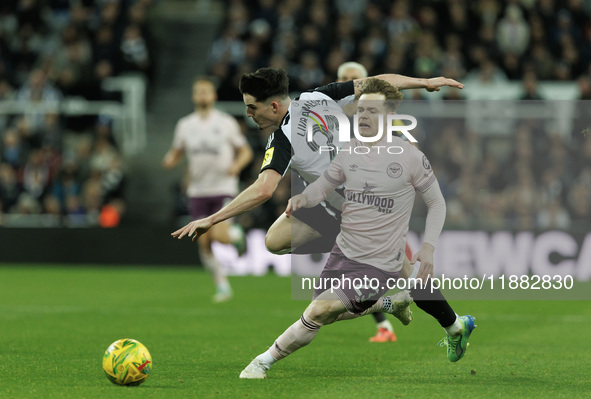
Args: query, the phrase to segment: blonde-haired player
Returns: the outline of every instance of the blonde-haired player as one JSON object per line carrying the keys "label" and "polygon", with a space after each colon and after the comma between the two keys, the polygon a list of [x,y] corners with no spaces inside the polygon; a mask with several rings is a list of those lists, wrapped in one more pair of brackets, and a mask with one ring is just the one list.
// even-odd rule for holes
{"label": "blonde-haired player", "polygon": [[[372,313],[377,325],[377,331],[375,335],[369,338],[369,342],[396,342],[397,340],[392,324],[383,313]],[[367,78],[368,74],[367,69],[362,64],[355,62],[345,62],[338,67],[337,74],[337,81],[342,82],[363,78]],[[343,107],[343,111],[350,116],[356,112],[356,104],[352,103]],[[412,259],[412,252],[406,244],[406,255],[408,259]]]}
{"label": "blonde-haired player", "polygon": [[[409,306],[411,301],[406,290],[391,296],[383,296],[397,279],[415,275],[425,285],[433,271],[433,253],[445,221],[446,205],[437,180],[425,155],[410,143],[394,136],[391,143],[385,136],[378,137],[377,132],[385,128],[387,114],[393,113],[402,96],[396,87],[383,80],[371,78],[363,82],[357,107],[358,131],[365,141],[355,138],[336,155],[323,175],[305,188],[304,192],[291,198],[286,209],[286,218],[303,208],[313,208],[327,199],[331,192],[343,185],[345,197],[340,230],[319,281],[336,280],[343,282],[335,290],[332,281],[328,286],[316,288],[314,298],[301,317],[278,337],[268,350],[256,357],[240,374],[240,378],[253,379],[266,378],[267,372],[273,365],[311,342],[323,326],[339,321],[356,318],[370,313],[383,312],[394,314],[405,325],[411,321]],[[423,245],[413,259],[422,263],[415,273],[404,253],[408,229],[416,192],[420,193],[428,208]],[[455,317],[455,322],[445,328],[449,360],[456,361],[464,356],[470,335],[475,327],[473,316]],[[392,145],[401,150],[392,155],[382,148]],[[344,280],[365,282],[356,286],[344,284]],[[366,149],[360,153],[355,148]]]}

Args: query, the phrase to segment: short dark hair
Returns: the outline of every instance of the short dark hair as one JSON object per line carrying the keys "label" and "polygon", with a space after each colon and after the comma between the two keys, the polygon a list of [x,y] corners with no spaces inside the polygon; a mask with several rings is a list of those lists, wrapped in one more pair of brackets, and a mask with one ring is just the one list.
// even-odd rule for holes
{"label": "short dark hair", "polygon": [[241,76],[239,84],[239,89],[242,94],[248,94],[253,96],[259,102],[263,102],[272,97],[284,97],[288,96],[289,80],[286,73],[283,69],[266,67],[268,68],[259,68],[255,73],[246,73]]}
{"label": "short dark hair", "polygon": [[359,96],[366,94],[384,94],[386,102],[386,107],[393,111],[399,106],[403,98],[403,94],[394,86],[388,82],[382,79],[376,78],[367,78],[359,92]]}

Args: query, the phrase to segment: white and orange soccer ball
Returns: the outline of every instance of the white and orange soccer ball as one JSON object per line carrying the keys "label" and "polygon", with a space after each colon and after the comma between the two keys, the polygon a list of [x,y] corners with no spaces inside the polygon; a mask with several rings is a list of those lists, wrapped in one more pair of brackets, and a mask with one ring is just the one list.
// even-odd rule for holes
{"label": "white and orange soccer ball", "polygon": [[152,369],[152,358],[148,350],[143,344],[136,340],[127,338],[118,340],[111,344],[106,351],[103,357],[103,368],[109,380],[115,384],[127,386],[137,386],[144,382],[147,378]]}

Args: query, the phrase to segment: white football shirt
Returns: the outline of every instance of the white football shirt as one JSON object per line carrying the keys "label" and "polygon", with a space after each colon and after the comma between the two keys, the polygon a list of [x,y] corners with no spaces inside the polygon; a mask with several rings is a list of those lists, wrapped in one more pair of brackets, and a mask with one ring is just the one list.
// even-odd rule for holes
{"label": "white football shirt", "polygon": [[180,119],[176,126],[172,147],[178,150],[184,151],[188,160],[190,179],[186,193],[190,197],[200,197],[224,195],[236,196],[238,192],[238,177],[229,175],[228,171],[235,159],[235,151],[247,144],[245,137],[241,133],[239,125],[232,116],[224,112],[214,109],[205,118],[195,112]]}
{"label": "white football shirt", "polygon": [[[396,271],[400,269],[404,256],[407,234],[416,191],[424,192],[437,181],[430,164],[425,155],[412,144],[397,137],[393,137],[392,142],[388,144],[385,139],[373,147],[353,139],[349,147],[343,147],[331,163],[324,175],[329,182],[336,186],[344,184],[345,200],[342,214],[341,229],[336,242],[344,254],[350,259],[389,271]],[[386,148],[395,146],[403,149],[402,154],[389,154]],[[364,148],[358,153],[351,152],[352,147]]]}
{"label": "white football shirt", "polygon": [[[321,109],[343,114],[341,107],[354,101],[354,88],[353,81],[333,83],[302,94],[290,104],[288,111],[283,120],[280,127],[269,137],[264,160],[260,170],[272,169],[284,175],[289,168],[296,172],[306,184],[312,183],[325,172],[335,154],[327,151],[319,154],[319,147],[332,147],[336,149],[341,146],[335,133],[338,123],[334,119],[325,118],[328,125],[328,131],[322,131],[314,125],[314,142],[308,142],[306,135],[307,118],[302,116],[301,108]],[[339,214],[345,198],[336,190],[328,196],[323,204],[332,214]],[[297,102],[298,112],[291,112]]]}

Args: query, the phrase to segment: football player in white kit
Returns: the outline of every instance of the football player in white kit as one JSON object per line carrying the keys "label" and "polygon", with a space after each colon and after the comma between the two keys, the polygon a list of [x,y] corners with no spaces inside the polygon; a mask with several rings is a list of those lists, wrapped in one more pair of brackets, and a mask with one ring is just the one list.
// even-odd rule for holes
{"label": "football player in white kit", "polygon": [[[217,97],[214,83],[206,77],[196,78],[193,84],[192,99],[195,106],[194,112],[180,119],[177,123],[171,148],[166,154],[162,162],[163,167],[167,169],[176,167],[185,154],[188,161],[188,183],[187,192],[190,216],[195,219],[208,216],[218,210],[238,194],[238,177],[243,168],[252,160],[253,154],[234,117],[214,108]],[[214,256],[211,249],[211,242],[216,241],[226,244],[235,244],[240,255],[245,249],[244,232],[240,226],[229,221],[216,225],[198,244],[201,261],[213,276],[216,287],[216,292],[213,298],[213,302],[223,302],[232,298],[232,289],[221,264]]]}
{"label": "football player in white kit", "polygon": [[[289,81],[285,71],[274,68],[261,68],[255,72],[244,74],[240,80],[240,87],[247,110],[247,116],[251,117],[263,133],[273,132],[269,137],[263,163],[257,180],[219,211],[207,217],[193,221],[170,235],[179,239],[189,235],[194,241],[216,224],[254,208],[270,199],[287,170],[291,168],[307,184],[312,183],[326,171],[332,158],[329,154],[318,155],[318,146],[336,147],[333,135],[314,135],[315,142],[311,143],[306,140],[306,128],[295,122],[292,128],[291,100],[288,94]],[[330,252],[339,231],[339,218],[345,198],[341,192],[333,190],[322,203],[312,208],[301,208],[289,218],[283,213],[270,228],[265,239],[267,249],[275,253],[303,253]],[[322,103],[323,107],[342,114],[342,107],[352,103],[360,95],[360,90],[367,78],[344,82],[336,82],[301,94],[298,103]],[[443,328],[461,328],[457,316],[438,289],[428,286],[412,290],[411,294],[417,306],[435,318]],[[455,80],[442,77],[427,79],[412,78],[394,74],[385,74],[374,77],[385,81],[401,90],[423,88],[429,91],[437,91],[442,85],[460,89],[464,86]],[[425,277],[432,273],[432,264],[422,261],[418,277]],[[455,357],[448,353],[448,358],[453,361]]]}
{"label": "football player in white kit", "polygon": [[[404,254],[408,227],[416,191],[420,192],[428,208],[423,245],[412,261],[420,260],[425,269],[419,276],[426,282],[433,266],[433,252],[445,219],[446,207],[437,180],[425,155],[408,142],[396,137],[390,141],[386,135],[377,135],[381,124],[386,132],[387,113],[393,113],[402,96],[397,89],[385,81],[376,78],[366,80],[357,105],[358,129],[360,135],[375,140],[363,142],[353,138],[350,145],[341,148],[327,170],[301,193],[291,198],[285,212],[287,219],[301,208],[312,208],[325,201],[334,190],[344,184],[345,201],[343,207],[341,228],[326,265],[320,277],[320,282],[339,278],[343,285],[326,284],[332,288],[316,288],[314,299],[300,318],[281,335],[268,350],[255,358],[241,373],[240,378],[256,379],[265,378],[268,369],[275,363],[311,342],[322,326],[337,321],[351,319],[371,313],[386,311],[395,315],[406,325],[410,322],[409,298],[406,290],[389,297],[382,297],[399,277],[406,278],[413,275],[412,267]],[[474,327],[474,317],[462,316],[446,329],[446,344],[455,357],[451,361],[456,361],[464,355],[469,337]],[[343,284],[347,281],[374,281],[378,284],[355,286]],[[394,155],[386,147],[396,149]]]}
{"label": "football player in white kit", "polygon": [[[376,334],[368,339],[369,341],[378,343],[387,342],[397,342],[397,337],[391,323],[383,313],[373,313],[372,315],[376,323],[377,329]],[[369,75],[366,69],[363,65],[356,62],[345,62],[338,67],[337,74],[337,82],[346,82],[352,80],[365,78]],[[348,117],[356,113],[356,104],[354,102],[348,106],[344,107],[343,110]],[[405,246],[405,252],[408,259],[412,259],[412,252],[408,245]]]}

